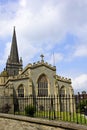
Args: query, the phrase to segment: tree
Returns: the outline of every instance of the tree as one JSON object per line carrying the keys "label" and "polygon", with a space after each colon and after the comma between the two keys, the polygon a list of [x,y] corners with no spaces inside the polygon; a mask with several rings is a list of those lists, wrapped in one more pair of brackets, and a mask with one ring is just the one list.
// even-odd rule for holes
{"label": "tree", "polygon": [[87,99],[83,99],[85,100],[81,100],[78,104],[77,108],[80,112],[84,112],[86,107],[87,107]]}

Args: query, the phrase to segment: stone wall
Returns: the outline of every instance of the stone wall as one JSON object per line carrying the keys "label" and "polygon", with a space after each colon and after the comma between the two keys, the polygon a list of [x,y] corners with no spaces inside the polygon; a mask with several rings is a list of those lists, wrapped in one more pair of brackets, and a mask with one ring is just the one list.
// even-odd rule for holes
{"label": "stone wall", "polygon": [[63,122],[47,120],[41,119],[33,118],[22,116],[13,115],[5,114],[0,114],[0,130],[87,130],[87,126],[79,125],[73,123]]}
{"label": "stone wall", "polygon": [[38,125],[25,122],[15,121],[17,120],[6,119],[0,118],[0,130],[64,130],[60,128],[57,128],[49,127],[42,125]]}

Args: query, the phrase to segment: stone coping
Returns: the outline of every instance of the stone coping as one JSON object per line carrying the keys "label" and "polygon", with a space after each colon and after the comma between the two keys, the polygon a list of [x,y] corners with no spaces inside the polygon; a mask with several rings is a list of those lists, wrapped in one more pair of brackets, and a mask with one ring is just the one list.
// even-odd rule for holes
{"label": "stone coping", "polygon": [[60,121],[50,120],[39,118],[33,118],[25,116],[14,115],[10,114],[4,114],[0,113],[0,118],[3,118],[15,120],[26,122],[33,123],[41,125],[49,126],[54,127],[63,128],[69,130],[87,130],[87,126],[85,125],[83,125],[72,123]]}

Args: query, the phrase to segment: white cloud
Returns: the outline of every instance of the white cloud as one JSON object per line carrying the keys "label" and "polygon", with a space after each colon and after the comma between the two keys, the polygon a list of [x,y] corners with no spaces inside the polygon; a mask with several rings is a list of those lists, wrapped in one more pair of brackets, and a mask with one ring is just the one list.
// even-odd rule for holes
{"label": "white cloud", "polygon": [[32,62],[32,60],[35,55],[37,55],[37,49],[39,54],[41,50],[40,47],[38,50],[38,48],[31,45],[31,43],[27,43],[26,41],[26,43],[21,45],[20,43],[19,47],[20,51],[20,56],[22,56],[24,64],[24,66],[30,62]]}
{"label": "white cloud", "polygon": [[81,74],[83,75],[79,75],[78,77],[72,79],[72,84],[75,91],[76,93],[76,91],[81,92],[84,90],[85,91],[87,91],[87,74]]}
{"label": "white cloud", "polygon": [[78,45],[75,51],[74,56],[77,57],[87,56],[87,43],[86,45],[84,44],[80,45]]}
{"label": "white cloud", "polygon": [[[47,38],[45,39],[49,38],[55,40],[55,39],[58,40],[62,38],[66,34],[64,33],[71,31],[73,34],[74,32],[76,33],[80,31],[77,31],[82,29],[82,28],[85,21],[82,22],[82,27],[79,24],[82,18],[80,18],[79,13],[79,8],[81,9],[80,11],[81,12],[80,16],[83,12],[85,15],[85,10],[82,9],[84,8],[81,8],[79,2],[76,2],[74,0],[71,6],[71,2],[68,0],[66,2],[63,0],[61,0],[61,2],[55,0],[55,1],[53,0],[41,2],[38,0],[37,2],[34,0],[32,2],[29,0],[30,1],[24,0],[20,0],[20,1],[16,3],[18,4],[12,3],[4,7],[9,7],[10,9],[5,12],[4,11],[4,16],[2,20],[1,20],[3,24],[3,20],[7,22],[8,22],[9,27],[8,28],[13,24],[14,27],[14,23],[19,29],[19,31],[24,31],[23,33],[29,34],[26,36],[31,36],[28,38],[32,39],[36,37],[38,39],[39,36],[39,39],[44,38],[42,39]],[[8,21],[6,21],[7,17],[9,18]],[[11,8],[15,5],[15,8]],[[10,14],[9,16],[9,12],[11,12]],[[86,8],[86,6],[83,7]],[[72,11],[70,10],[73,9]],[[77,3],[77,5],[75,4]],[[84,5],[83,3],[82,5]],[[24,7],[26,8],[23,8]],[[2,14],[3,16],[3,13]]]}
{"label": "white cloud", "polygon": [[[10,42],[6,43],[6,46],[3,53],[1,54],[0,55],[2,58],[0,58],[0,68],[4,69],[6,66],[5,67],[7,60],[7,59],[10,53],[11,44],[9,43]],[[1,69],[1,71],[2,71],[2,70]]]}
{"label": "white cloud", "polygon": [[[86,47],[85,46],[87,42],[87,16],[86,18],[87,10],[87,0],[81,1],[83,0],[73,0],[73,2],[70,0],[64,1],[66,0],[46,0],[42,1],[38,0],[20,0],[16,1],[8,2],[6,4],[0,5],[0,36],[4,38],[7,36],[11,36],[12,34],[12,28],[15,24],[17,33],[18,44],[20,51],[21,56],[24,57],[24,62],[28,62],[28,58],[31,59],[37,54],[42,53],[49,53],[49,55],[53,51],[52,48],[57,48],[57,45],[62,42],[61,41],[62,39],[66,37],[67,33],[74,34],[74,36],[78,37],[80,46],[77,47],[72,54],[75,56],[87,56]],[[59,61],[63,60],[63,54],[61,54],[57,52],[55,52],[55,61]],[[51,59],[48,55],[48,62],[49,60],[52,64],[52,57]],[[67,54],[70,56],[70,53]]]}
{"label": "white cloud", "polygon": [[26,7],[26,0],[20,0],[19,3],[22,7]]}

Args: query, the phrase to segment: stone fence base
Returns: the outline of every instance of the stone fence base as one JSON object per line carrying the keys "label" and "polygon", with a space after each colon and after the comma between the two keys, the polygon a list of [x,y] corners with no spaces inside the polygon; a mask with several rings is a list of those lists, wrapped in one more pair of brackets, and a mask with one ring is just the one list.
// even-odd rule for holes
{"label": "stone fence base", "polygon": [[0,113],[0,130],[87,130],[87,126],[77,124],[73,123],[63,122],[48,120],[44,119],[32,118],[24,116],[20,116],[8,114],[4,114]]}

